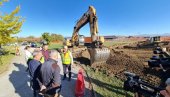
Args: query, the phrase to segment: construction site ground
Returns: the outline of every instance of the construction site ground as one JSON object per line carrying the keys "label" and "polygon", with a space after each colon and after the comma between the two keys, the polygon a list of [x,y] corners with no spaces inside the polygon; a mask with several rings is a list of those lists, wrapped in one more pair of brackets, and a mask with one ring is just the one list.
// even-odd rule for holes
{"label": "construction site ground", "polygon": [[148,82],[156,86],[160,86],[164,87],[164,82],[169,75],[168,74],[169,71],[165,72],[159,68],[149,68],[148,63],[148,59],[149,61],[152,56],[156,56],[153,54],[153,50],[154,48],[140,48],[136,49],[112,49],[111,52],[111,57],[107,60],[107,64],[106,68],[109,69],[108,75],[113,75],[123,80],[125,79],[124,72],[124,71],[128,71],[134,73],[138,75],[143,79]]}
{"label": "construction site ground", "polygon": [[[154,56],[153,51],[154,47],[148,47],[140,48],[132,46],[131,48],[132,43],[129,46],[127,42],[126,44],[130,48],[125,48],[124,45],[119,45],[119,42],[117,45],[109,46],[111,53],[109,58],[106,63],[107,64],[102,64],[93,66],[89,66],[89,62],[90,63],[88,59],[89,58],[89,54],[87,50],[85,50],[79,54],[78,54],[74,56],[82,55],[77,58],[84,67],[89,73],[90,77],[91,77],[94,89],[97,95],[97,97],[107,96],[113,95],[121,97],[124,97],[126,93],[123,90],[123,82],[126,78],[124,74],[125,71],[131,72],[136,74],[140,76],[140,78],[149,83],[155,86],[165,87],[165,81],[170,75],[169,70],[165,72],[163,72],[163,70],[159,68],[149,68],[148,63],[148,59],[149,61],[151,57]],[[137,42],[134,42],[133,45],[136,45]],[[111,81],[106,83],[106,79],[108,79],[107,81]],[[117,89],[113,87],[118,87],[118,89]],[[113,91],[116,93],[115,95],[113,92]],[[102,78],[99,77],[102,76]],[[107,93],[104,92],[108,91],[107,92]]]}

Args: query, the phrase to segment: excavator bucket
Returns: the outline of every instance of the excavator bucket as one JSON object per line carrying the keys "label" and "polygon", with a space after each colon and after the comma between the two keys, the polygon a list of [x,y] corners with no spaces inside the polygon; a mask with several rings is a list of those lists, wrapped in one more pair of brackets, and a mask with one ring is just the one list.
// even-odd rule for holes
{"label": "excavator bucket", "polygon": [[104,47],[105,48],[89,48],[88,50],[90,54],[90,65],[93,66],[97,66],[97,65],[106,63],[106,62],[110,55],[110,50],[109,49]]}

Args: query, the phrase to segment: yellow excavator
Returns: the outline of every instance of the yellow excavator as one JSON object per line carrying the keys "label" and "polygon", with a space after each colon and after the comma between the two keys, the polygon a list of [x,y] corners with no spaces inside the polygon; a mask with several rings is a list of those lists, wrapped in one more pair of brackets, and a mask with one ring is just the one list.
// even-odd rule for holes
{"label": "yellow excavator", "polygon": [[139,41],[137,45],[139,47],[154,47],[161,46],[167,43],[165,42],[167,41],[161,41],[161,36],[152,36],[154,37],[149,37],[147,40],[143,41]]}
{"label": "yellow excavator", "polygon": [[[87,12],[83,14],[83,15],[77,22],[74,28],[72,36],[70,40],[66,39],[65,41],[65,45],[69,46],[70,47],[79,46],[81,45],[86,46],[90,55],[90,65],[98,64],[101,63],[106,62],[106,61],[110,55],[110,50],[106,47],[103,46],[104,41],[104,37],[100,36],[98,36],[98,26],[96,12],[95,8],[93,6],[89,6],[89,8]],[[91,36],[89,40],[89,36],[88,39],[82,35],[79,35],[79,31],[83,26],[87,24],[88,22],[90,26],[90,32]],[[88,45],[84,45],[87,43],[88,42]],[[88,41],[86,41],[87,39]],[[90,44],[89,42],[90,40]]]}

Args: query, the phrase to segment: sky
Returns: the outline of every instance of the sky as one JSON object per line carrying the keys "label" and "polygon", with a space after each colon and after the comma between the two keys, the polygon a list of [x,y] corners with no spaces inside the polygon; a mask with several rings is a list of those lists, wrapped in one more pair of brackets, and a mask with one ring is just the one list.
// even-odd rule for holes
{"label": "sky", "polygon": [[[73,32],[73,28],[75,25],[77,20],[88,10],[88,6],[92,5],[95,7],[98,19],[99,35],[105,36],[108,35],[124,35],[128,36],[128,35],[161,34],[170,34],[170,0],[11,0],[4,4],[0,9],[3,12],[8,13],[15,9],[20,4],[21,9],[18,15],[23,17],[25,20],[20,33],[17,35],[21,37],[34,36],[38,37],[42,35],[42,33],[47,32],[53,33],[60,34],[66,37],[71,36]],[[89,23],[80,29],[79,34],[87,36],[90,36],[90,32]]]}

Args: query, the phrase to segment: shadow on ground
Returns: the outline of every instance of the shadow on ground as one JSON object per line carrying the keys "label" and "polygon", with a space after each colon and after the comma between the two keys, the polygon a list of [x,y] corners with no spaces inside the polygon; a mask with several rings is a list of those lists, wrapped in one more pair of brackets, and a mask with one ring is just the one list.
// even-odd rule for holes
{"label": "shadow on ground", "polygon": [[[21,64],[16,63],[12,63],[15,65],[13,66],[16,66],[18,70],[13,70],[11,74],[9,75],[9,79],[15,89],[15,93],[19,95],[19,97],[33,97],[31,88],[30,87],[28,84],[29,80],[28,73],[26,71],[27,67]],[[64,80],[62,80],[62,86],[61,93],[61,97],[75,97],[75,85],[76,87],[77,74],[73,73],[72,72],[72,77],[71,81],[68,81],[68,75],[67,78]],[[87,95],[86,91],[88,91],[88,89],[85,90],[85,96],[83,97],[89,97],[91,96]],[[63,76],[62,74],[61,79]]]}
{"label": "shadow on ground", "polygon": [[89,65],[90,64],[90,60],[88,58],[82,57],[77,57],[79,58],[75,58],[73,59],[80,62],[80,64]]}
{"label": "shadow on ground", "polygon": [[[62,84],[61,95],[63,97],[75,97],[75,90],[77,78],[77,74],[73,73],[72,72],[72,77],[71,81],[68,81],[68,75],[67,78],[64,80],[62,80]],[[92,97],[94,96],[90,96],[90,90],[86,88],[85,87],[84,96],[82,97]]]}
{"label": "shadow on ground", "polygon": [[11,53],[9,54],[16,55],[15,53]]}
{"label": "shadow on ground", "polygon": [[29,80],[28,73],[26,71],[26,67],[24,65],[16,63],[12,63],[15,65],[13,66],[16,66],[18,70],[13,70],[11,74],[9,75],[9,79],[11,83],[12,83],[14,88],[15,88],[15,93],[16,93],[21,97],[33,97],[31,88],[30,88],[28,84],[27,84]]}
{"label": "shadow on ground", "polygon": [[[99,80],[92,78],[91,79],[93,83],[94,84],[98,86],[99,87],[103,88],[103,90],[107,90],[111,92],[112,92],[116,93],[114,94],[118,96],[117,97],[121,95],[121,97],[132,97],[132,96],[126,93],[127,92],[123,90],[123,85],[121,88],[119,84],[118,86],[108,84],[104,82],[102,82]],[[96,91],[94,91],[97,97],[106,97],[102,95],[103,94]]]}
{"label": "shadow on ground", "polygon": [[72,77],[71,81],[68,81],[68,74],[67,77],[64,81],[63,79],[62,81],[63,75],[61,77],[62,86],[61,91],[61,96],[64,97],[75,97],[74,94],[75,87],[76,81],[76,79],[75,79],[77,75],[74,73],[72,73]]}

